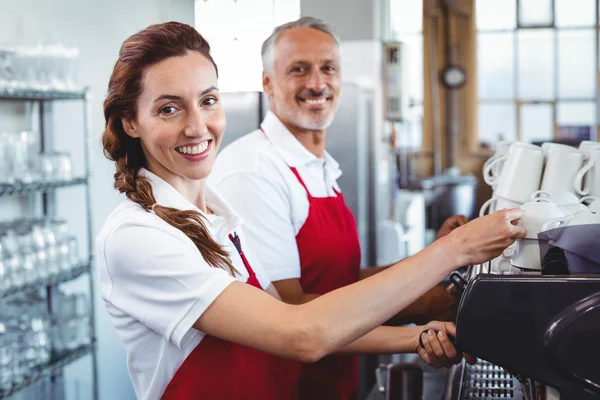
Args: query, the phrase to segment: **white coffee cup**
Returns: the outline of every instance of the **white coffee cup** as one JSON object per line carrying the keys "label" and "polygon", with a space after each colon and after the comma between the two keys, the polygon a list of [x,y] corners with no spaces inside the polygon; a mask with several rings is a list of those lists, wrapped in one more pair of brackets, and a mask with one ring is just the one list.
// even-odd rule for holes
{"label": "white coffee cup", "polygon": [[507,248],[503,253],[503,257],[513,266],[526,269],[537,270],[541,270],[540,245],[540,240],[524,238],[515,241],[515,243]]}
{"label": "white coffee cup", "polygon": [[520,208],[524,211],[523,215],[518,223],[525,228],[527,232],[525,237],[529,239],[538,239],[538,233],[543,232],[543,226],[546,222],[563,217],[566,214],[555,204],[546,199],[538,199],[537,201],[524,203]]}
{"label": "white coffee cup", "polygon": [[493,168],[487,168],[489,164],[490,164],[497,159],[505,155],[508,151],[511,145],[516,142],[512,141],[499,141],[496,146],[496,150],[493,156],[486,160],[483,166],[483,176],[484,180],[487,184],[491,186],[496,186],[491,182],[495,179],[493,177],[498,177],[501,173],[504,162],[496,163]]}
{"label": "white coffee cup", "polygon": [[553,143],[543,143],[542,148],[544,152],[546,160],[543,176],[540,189],[546,191],[553,193],[564,192],[575,192],[575,187],[576,177],[583,163],[583,153],[573,147],[561,144]]}
{"label": "white coffee cup", "polygon": [[574,183],[574,188],[577,194],[584,196],[591,195],[596,196],[600,196],[600,144],[596,144],[595,146],[590,145],[584,149],[584,153],[586,160],[583,166],[576,175]]}
{"label": "white coffee cup", "polygon": [[588,156],[587,154],[588,150],[592,148],[600,145],[600,142],[594,141],[581,141],[578,149],[584,154],[584,158],[587,158]]}
{"label": "white coffee cup", "polygon": [[542,190],[538,190],[532,194],[530,201],[536,201],[540,199],[546,199],[555,204],[566,214],[571,214],[576,212],[582,209],[582,205],[579,198],[571,192],[564,192],[552,193]]}
{"label": "white coffee cup", "polygon": [[600,224],[600,214],[595,214],[587,208],[586,209],[579,211],[576,213],[567,215],[548,221],[543,225],[543,229],[548,230],[554,229],[565,226],[587,225],[590,224]]}
{"label": "white coffee cup", "polygon": [[499,162],[504,162],[502,173],[498,176],[494,176],[490,182],[494,185],[496,185],[494,195],[500,197],[522,203],[527,201],[532,193],[539,189],[540,182],[544,163],[544,153],[541,147],[527,143],[517,142],[511,145],[507,154],[491,162],[486,169],[493,169]]}
{"label": "white coffee cup", "polygon": [[480,217],[485,215],[490,214],[496,211],[504,209],[516,208],[520,207],[522,203],[513,201],[509,199],[501,198],[503,197],[494,196],[486,201],[481,207],[479,215]]}

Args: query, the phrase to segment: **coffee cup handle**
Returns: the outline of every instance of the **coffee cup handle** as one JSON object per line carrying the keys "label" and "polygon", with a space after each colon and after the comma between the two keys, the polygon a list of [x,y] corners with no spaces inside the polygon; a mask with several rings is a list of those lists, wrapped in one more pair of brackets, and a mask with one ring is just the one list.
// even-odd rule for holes
{"label": "coffee cup handle", "polygon": [[485,215],[488,208],[491,208],[491,204],[497,200],[496,197],[491,197],[493,198],[488,199],[482,206],[480,210],[479,215],[481,217]]}
{"label": "coffee cup handle", "polygon": [[484,162],[483,166],[483,170],[485,170],[490,163],[496,160],[500,156],[494,155],[493,156],[489,158]]}
{"label": "coffee cup handle", "polygon": [[[509,274],[518,274],[518,272],[512,272],[514,271],[518,271],[516,267],[512,265],[512,263],[506,259],[502,259],[498,264],[498,270],[502,275]],[[509,268],[504,268],[503,266],[507,266]]]}
{"label": "coffee cup handle", "polygon": [[498,181],[499,177],[497,176],[492,175],[492,170],[494,166],[495,165],[507,159],[508,158],[508,154],[506,154],[493,160],[486,165],[483,170],[483,176],[484,180],[487,184],[491,186],[493,185]]}
{"label": "coffee cup handle", "polygon": [[[530,201],[538,201],[544,199],[548,199],[546,198],[553,194],[549,192],[544,190],[536,190],[530,197]],[[540,197],[541,195],[546,196],[544,197]]]}
{"label": "coffee cup handle", "polygon": [[586,196],[589,195],[591,189],[589,183],[590,182],[585,182],[585,187],[583,187],[583,181],[584,177],[589,170],[593,167],[595,162],[594,159],[589,159],[576,175],[574,181],[574,189],[576,193],[582,196]]}
{"label": "coffee cup handle", "polygon": [[[502,253],[502,257],[506,260],[511,260],[515,258],[517,256],[518,252],[518,246],[519,240],[515,240],[515,242],[511,245],[506,248]],[[511,250],[510,254],[506,254],[506,251],[510,249]]]}

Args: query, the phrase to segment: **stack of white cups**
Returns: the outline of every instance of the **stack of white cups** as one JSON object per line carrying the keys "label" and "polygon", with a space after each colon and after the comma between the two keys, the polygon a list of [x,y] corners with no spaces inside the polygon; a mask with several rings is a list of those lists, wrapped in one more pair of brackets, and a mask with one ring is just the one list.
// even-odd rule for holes
{"label": "stack of white cups", "polygon": [[480,211],[480,216],[502,209],[518,207],[529,199],[532,194],[539,189],[544,165],[544,151],[538,146],[520,142],[509,143],[503,142],[497,153],[502,155],[492,157],[492,161],[488,162],[484,167],[483,174],[485,182],[493,187],[493,196],[485,202]]}
{"label": "stack of white cups", "polygon": [[[483,175],[485,182],[493,188],[493,196],[481,207],[480,216],[502,209],[520,207],[525,211],[520,223],[527,228],[527,236],[510,247],[502,256],[495,260],[501,272],[508,266],[509,273],[515,273],[514,269],[541,269],[538,233],[561,226],[595,223],[600,223],[600,142],[583,141],[578,149],[557,143],[545,143],[540,146],[519,142],[506,141],[498,143],[496,153],[484,164]],[[586,208],[585,203],[591,203]]]}

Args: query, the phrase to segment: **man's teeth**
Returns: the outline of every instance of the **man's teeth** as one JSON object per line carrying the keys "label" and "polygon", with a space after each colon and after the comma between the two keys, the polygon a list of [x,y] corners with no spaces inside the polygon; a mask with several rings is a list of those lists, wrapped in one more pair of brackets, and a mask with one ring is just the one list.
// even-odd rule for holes
{"label": "man's teeth", "polygon": [[208,141],[205,141],[200,144],[195,146],[187,146],[177,147],[176,150],[177,151],[183,154],[187,154],[194,155],[199,154],[205,151],[208,147]]}
{"label": "man's teeth", "polygon": [[314,99],[316,100],[311,99],[307,99],[305,100],[307,104],[312,105],[319,105],[323,104],[328,100],[325,98],[321,98],[323,99]]}

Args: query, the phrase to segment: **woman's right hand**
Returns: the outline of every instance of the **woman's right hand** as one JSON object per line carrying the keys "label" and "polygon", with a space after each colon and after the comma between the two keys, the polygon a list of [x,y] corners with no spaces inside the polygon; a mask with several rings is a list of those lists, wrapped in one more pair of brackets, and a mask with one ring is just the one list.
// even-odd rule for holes
{"label": "woman's right hand", "polygon": [[448,239],[456,252],[461,265],[466,265],[479,264],[493,259],[498,256],[517,239],[525,237],[526,229],[516,223],[523,215],[523,209],[517,208],[500,210],[489,215],[477,218],[468,223],[453,230],[447,237],[442,239]]}

